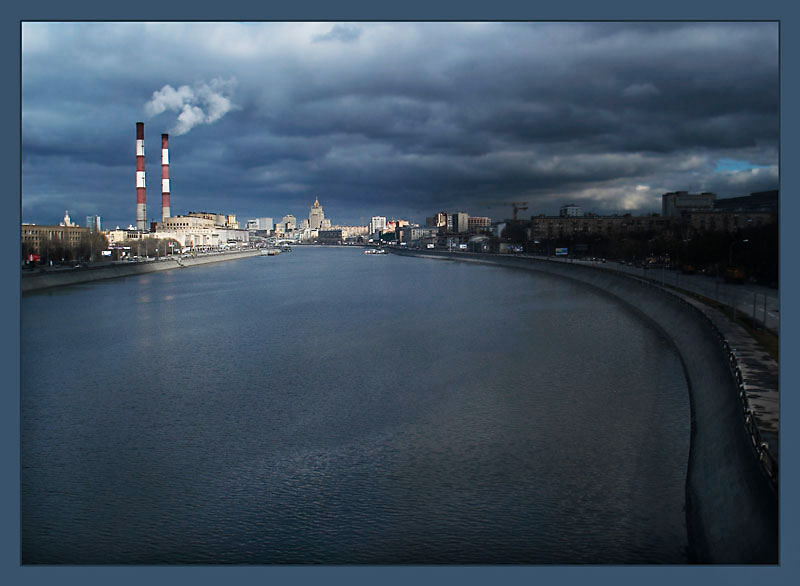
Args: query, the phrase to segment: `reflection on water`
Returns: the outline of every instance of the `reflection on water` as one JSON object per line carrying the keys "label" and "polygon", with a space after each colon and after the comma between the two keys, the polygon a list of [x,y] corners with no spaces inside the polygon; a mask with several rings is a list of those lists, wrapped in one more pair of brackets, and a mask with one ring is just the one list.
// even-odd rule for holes
{"label": "reflection on water", "polygon": [[567,282],[500,268],[392,256],[363,255],[356,249],[297,247],[292,255],[259,257],[29,295],[22,300],[22,540],[24,563],[628,563],[685,561],[684,483],[689,436],[688,396],[679,361],[669,343],[616,301]]}

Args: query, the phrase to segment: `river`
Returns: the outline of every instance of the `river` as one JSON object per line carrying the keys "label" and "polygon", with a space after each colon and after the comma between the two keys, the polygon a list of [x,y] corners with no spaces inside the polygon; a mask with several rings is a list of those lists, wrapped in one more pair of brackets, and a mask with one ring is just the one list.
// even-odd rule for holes
{"label": "river", "polygon": [[684,502],[690,427],[688,391],[677,352],[659,330],[614,298],[575,283],[527,271],[392,255],[365,255],[357,248],[296,247],[293,252],[54,289],[23,296],[21,303],[21,540],[23,564],[479,564],[686,563],[687,543]]}

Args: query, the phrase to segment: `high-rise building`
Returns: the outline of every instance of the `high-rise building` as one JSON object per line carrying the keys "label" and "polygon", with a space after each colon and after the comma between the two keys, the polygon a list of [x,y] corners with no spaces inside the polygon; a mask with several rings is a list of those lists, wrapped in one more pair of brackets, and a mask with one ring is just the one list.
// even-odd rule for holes
{"label": "high-rise building", "polygon": [[296,229],[297,223],[296,219],[292,214],[287,214],[282,218],[281,223],[283,224],[283,228],[288,231],[288,230],[292,230]]}
{"label": "high-rise building", "polygon": [[373,234],[380,231],[384,230],[386,227],[387,221],[386,217],[377,216],[371,218],[369,228],[369,234]]}
{"label": "high-rise building", "polygon": [[313,230],[319,229],[324,218],[324,213],[322,208],[318,201],[318,198],[315,198],[315,201],[311,208],[309,212],[308,223],[309,228]]}
{"label": "high-rise building", "polygon": [[698,194],[691,194],[686,191],[669,192],[662,195],[662,216],[669,217],[679,217],[683,211],[708,211],[713,209],[716,197],[715,193],[705,192]]}
{"label": "high-rise building", "polygon": [[86,216],[86,227],[90,229],[91,232],[98,232],[102,231],[102,220],[100,216],[95,215]]}
{"label": "high-rise building", "polygon": [[559,217],[581,217],[584,215],[583,212],[582,207],[575,204],[567,204],[569,205],[562,206],[559,211]]}
{"label": "high-rise building", "polygon": [[73,227],[77,225],[72,222],[67,210],[65,214],[64,218],[60,224],[62,226],[69,227]]}
{"label": "high-rise building", "polygon": [[470,216],[468,219],[468,231],[474,233],[478,233],[489,230],[491,227],[491,219],[488,217],[474,217]]}
{"label": "high-rise building", "polygon": [[769,190],[771,191],[756,192],[746,196],[718,199],[714,203],[714,210],[735,211],[767,211],[777,213],[779,210],[779,190]]}
{"label": "high-rise building", "polygon": [[456,233],[466,233],[468,230],[468,214],[462,212],[458,212],[451,215],[452,219],[452,231]]}
{"label": "high-rise building", "polygon": [[434,216],[426,218],[426,226],[431,227],[441,227],[448,228],[448,214],[443,211],[438,213]]}
{"label": "high-rise building", "polygon": [[270,232],[273,228],[273,218],[255,218],[247,220],[247,229],[255,231],[265,231]]}

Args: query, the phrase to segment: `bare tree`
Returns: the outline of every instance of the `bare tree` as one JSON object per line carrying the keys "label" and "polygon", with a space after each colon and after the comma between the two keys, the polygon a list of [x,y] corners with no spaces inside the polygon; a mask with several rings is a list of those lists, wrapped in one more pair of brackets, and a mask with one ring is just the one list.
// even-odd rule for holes
{"label": "bare tree", "polygon": [[76,257],[89,262],[93,262],[99,258],[102,251],[108,249],[108,241],[103,233],[95,231],[83,235],[77,247]]}

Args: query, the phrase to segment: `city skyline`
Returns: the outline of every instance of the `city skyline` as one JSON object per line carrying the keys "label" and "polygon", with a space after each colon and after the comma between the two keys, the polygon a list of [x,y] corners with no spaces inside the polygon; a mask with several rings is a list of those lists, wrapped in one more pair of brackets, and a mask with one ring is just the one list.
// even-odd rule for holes
{"label": "city skyline", "polygon": [[[510,21],[505,5],[440,8],[430,22],[405,21],[408,7],[396,5],[385,23],[380,9],[294,6],[264,22],[236,22],[265,9],[225,7],[224,23],[206,7],[132,6],[127,22],[113,22],[99,6],[66,8],[35,21],[11,19],[13,52],[18,51],[20,213],[19,339],[10,352],[20,393],[12,414],[16,566],[223,565],[262,571],[301,566],[483,566],[537,572],[566,566],[681,567],[709,566],[728,583],[744,583],[767,566],[790,566],[785,458],[792,430],[781,339],[792,327],[786,227],[792,208],[790,157],[791,97],[792,26],[774,5],[735,4],[715,10],[696,3],[657,9],[659,21],[628,21],[630,6],[526,8],[537,21]],[[147,214],[141,212],[142,152],[134,131],[144,124]]]}
{"label": "city skyline", "polygon": [[[148,219],[160,220],[159,145],[161,133],[170,133],[171,197],[174,216],[201,208],[246,218],[304,213],[318,196],[338,224],[358,224],[376,214],[419,222],[439,209],[501,219],[510,216],[512,201],[528,201],[529,212],[554,214],[569,202],[598,213],[659,212],[662,193],[680,190],[713,192],[724,198],[778,188],[778,26],[776,22],[642,22],[296,23],[23,23],[22,27],[22,222],[57,223],[67,208],[75,219],[99,214],[107,226],[135,223],[133,122],[145,121]],[[130,46],[146,47],[131,59]]]}

